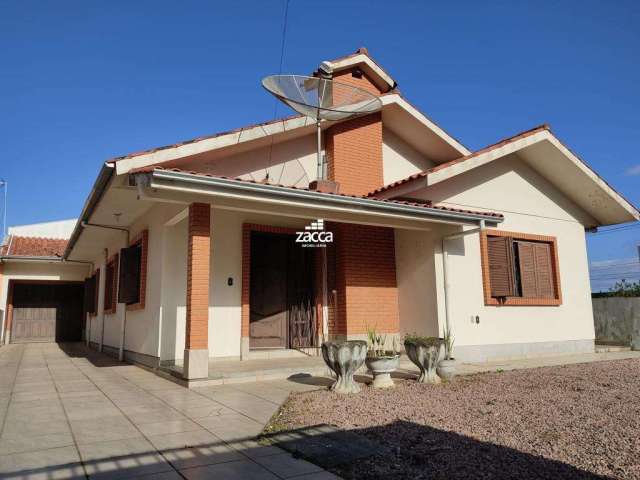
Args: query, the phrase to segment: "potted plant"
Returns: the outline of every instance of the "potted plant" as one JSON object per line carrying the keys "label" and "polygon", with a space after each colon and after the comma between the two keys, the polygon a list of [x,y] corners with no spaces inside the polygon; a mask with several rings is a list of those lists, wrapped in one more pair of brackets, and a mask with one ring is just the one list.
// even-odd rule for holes
{"label": "potted plant", "polygon": [[440,383],[441,381],[436,372],[437,366],[444,340],[443,338],[421,336],[415,334],[406,334],[404,340],[404,345],[408,358],[420,369],[420,375],[417,380],[420,383]]}
{"label": "potted plant", "polygon": [[385,350],[387,339],[386,335],[378,335],[375,329],[368,329],[369,347],[365,361],[367,368],[373,373],[373,382],[372,386],[375,388],[394,388],[394,383],[390,375],[399,367],[399,352],[396,351],[396,340],[394,336],[392,346],[392,350]]}
{"label": "potted plant", "polygon": [[362,366],[365,360],[367,349],[367,342],[362,340],[353,340],[338,343],[328,341],[323,343],[321,348],[323,357],[326,364],[335,374],[336,380],[330,388],[337,393],[358,393],[360,389],[359,385],[355,382],[354,377],[355,372]]}
{"label": "potted plant", "polygon": [[444,342],[445,354],[444,358],[440,361],[436,370],[439,377],[445,380],[449,381],[453,379],[456,373],[456,361],[452,355],[453,352],[454,338],[449,325],[447,325],[444,332]]}

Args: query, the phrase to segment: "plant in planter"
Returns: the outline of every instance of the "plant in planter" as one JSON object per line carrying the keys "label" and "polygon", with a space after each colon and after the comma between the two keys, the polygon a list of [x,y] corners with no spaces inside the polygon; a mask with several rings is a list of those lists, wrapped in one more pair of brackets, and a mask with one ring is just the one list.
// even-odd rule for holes
{"label": "plant in planter", "polygon": [[450,382],[455,377],[456,371],[456,362],[452,355],[453,352],[454,338],[449,325],[446,325],[444,333],[444,342],[445,354],[444,358],[440,361],[436,370],[439,377]]}
{"label": "plant in planter", "polygon": [[361,389],[354,379],[354,374],[364,363],[367,351],[367,342],[362,340],[353,340],[338,343],[326,341],[322,345],[322,352],[323,358],[326,364],[334,373],[337,379],[330,388],[337,393],[358,393]]}
{"label": "plant in planter", "polygon": [[436,370],[444,342],[444,338],[420,336],[416,334],[406,334],[404,340],[405,350],[409,359],[420,369],[420,375],[417,380],[420,383],[440,383],[441,381],[436,372]]}
{"label": "plant in planter", "polygon": [[399,352],[396,351],[396,338],[393,339],[392,350],[385,350],[385,346],[387,338],[386,335],[378,335],[375,329],[368,329],[369,348],[365,362],[367,367],[373,374],[373,388],[394,388],[394,383],[390,375],[399,367]]}

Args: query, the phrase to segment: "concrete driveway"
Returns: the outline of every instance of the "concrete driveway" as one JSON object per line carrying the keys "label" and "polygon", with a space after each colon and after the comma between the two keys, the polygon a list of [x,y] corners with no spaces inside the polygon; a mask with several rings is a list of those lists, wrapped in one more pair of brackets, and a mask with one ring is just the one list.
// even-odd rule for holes
{"label": "concrete driveway", "polygon": [[258,445],[253,439],[291,391],[318,388],[286,380],[210,387],[189,390],[138,367],[117,362],[110,358],[87,349],[83,345],[27,344],[0,347],[0,414],[2,418],[0,441],[0,478],[22,479],[97,478],[200,479],[209,478],[232,479],[284,479],[317,480],[338,478],[310,463],[297,459],[277,448]]}

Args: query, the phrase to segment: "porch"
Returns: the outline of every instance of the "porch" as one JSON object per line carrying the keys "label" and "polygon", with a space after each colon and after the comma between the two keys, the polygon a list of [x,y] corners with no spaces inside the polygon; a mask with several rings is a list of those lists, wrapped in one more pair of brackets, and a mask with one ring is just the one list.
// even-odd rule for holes
{"label": "porch", "polygon": [[[442,298],[442,239],[446,236],[501,221],[495,214],[466,212],[414,203],[375,200],[267,185],[176,172],[154,171],[142,180],[136,177],[142,199],[157,203],[151,210],[163,208],[161,265],[159,363],[164,369],[187,380],[227,381],[236,379],[281,377],[297,373],[327,373],[318,356],[320,344],[327,340],[366,339],[369,327],[386,336],[388,349],[401,348],[400,337],[406,332],[435,336],[442,332],[444,305]],[[198,181],[198,190],[176,189],[181,182]],[[255,357],[284,355],[284,359],[272,358],[268,367]],[[221,195],[221,190],[234,189],[235,196]],[[297,352],[312,358],[294,358]],[[202,185],[214,188],[210,195]],[[249,189],[239,196],[236,189]],[[233,367],[229,362],[243,362]]]}

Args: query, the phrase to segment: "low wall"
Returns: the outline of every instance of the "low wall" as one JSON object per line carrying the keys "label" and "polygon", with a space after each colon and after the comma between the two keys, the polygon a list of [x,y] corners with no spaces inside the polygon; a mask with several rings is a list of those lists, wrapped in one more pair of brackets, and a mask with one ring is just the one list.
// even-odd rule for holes
{"label": "low wall", "polygon": [[596,339],[596,343],[611,344],[616,344],[630,346],[635,350],[640,350],[640,297],[605,297],[592,299]]}

